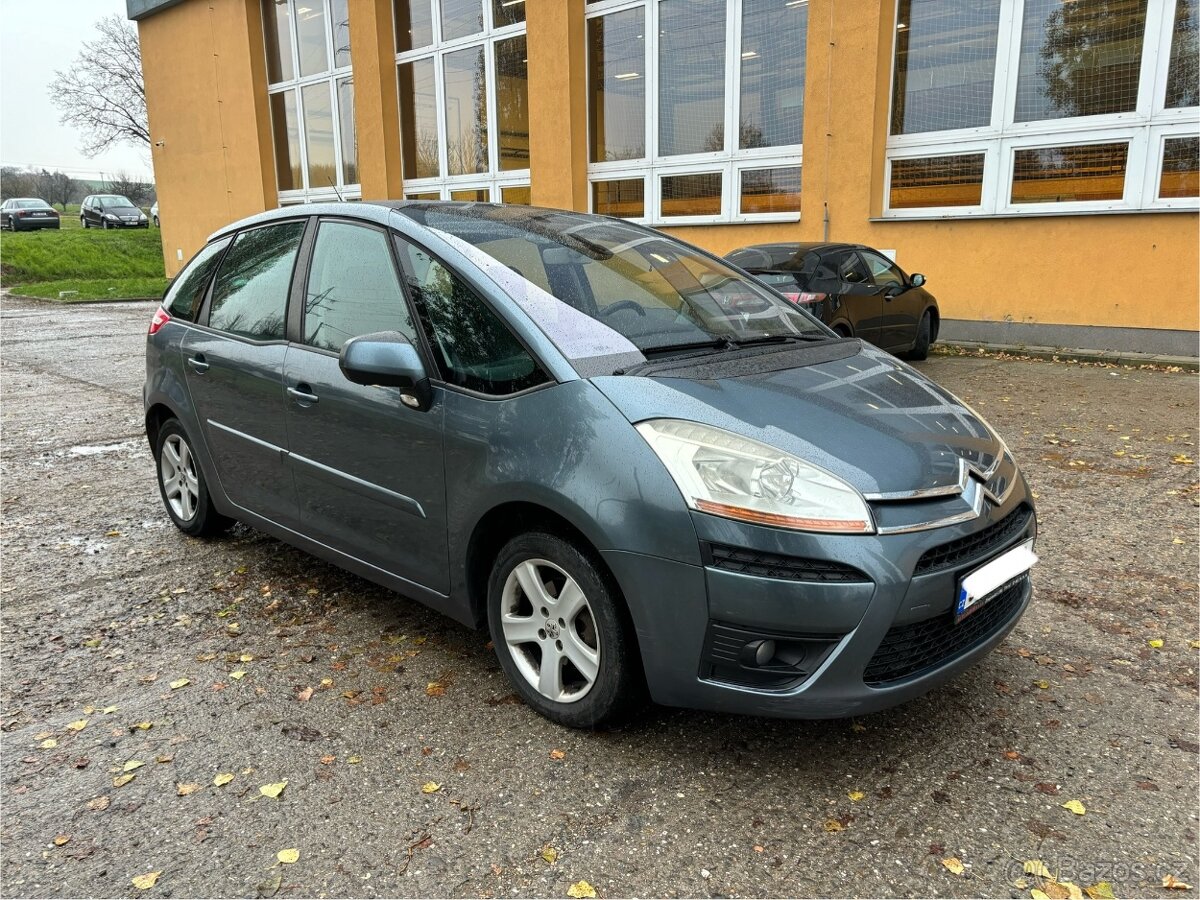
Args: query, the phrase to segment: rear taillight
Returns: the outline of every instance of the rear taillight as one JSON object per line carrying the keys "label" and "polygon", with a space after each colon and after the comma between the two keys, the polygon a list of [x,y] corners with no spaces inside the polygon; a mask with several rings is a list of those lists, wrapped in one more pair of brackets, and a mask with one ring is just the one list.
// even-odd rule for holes
{"label": "rear taillight", "polygon": [[155,312],[148,330],[148,335],[154,335],[167,323],[172,319],[164,308],[160,307]]}
{"label": "rear taillight", "polygon": [[26,216],[27,214],[24,210],[20,210],[16,212],[17,216],[22,218]]}
{"label": "rear taillight", "polygon": [[828,295],[826,293],[812,292],[785,292],[784,296],[794,303],[802,305],[810,305],[826,300]]}

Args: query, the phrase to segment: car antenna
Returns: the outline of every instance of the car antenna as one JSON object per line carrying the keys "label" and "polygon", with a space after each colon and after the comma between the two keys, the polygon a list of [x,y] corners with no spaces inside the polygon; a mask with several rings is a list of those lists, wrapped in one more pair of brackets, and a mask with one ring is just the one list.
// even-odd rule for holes
{"label": "car antenna", "polygon": [[327,176],[328,181],[329,180],[330,184],[338,198],[339,202],[345,202],[332,177]]}

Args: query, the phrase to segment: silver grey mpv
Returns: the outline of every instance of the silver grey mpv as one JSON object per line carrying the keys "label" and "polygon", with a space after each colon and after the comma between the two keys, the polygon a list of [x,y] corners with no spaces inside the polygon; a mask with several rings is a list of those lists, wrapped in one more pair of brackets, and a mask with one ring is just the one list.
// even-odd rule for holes
{"label": "silver grey mpv", "polygon": [[167,513],[189,535],[212,535],[238,520],[474,626],[487,626],[503,669],[529,705],[557,722],[589,728],[614,723],[649,697],[664,704],[765,715],[836,718],[881,709],[921,694],[987,655],[1013,627],[1030,602],[1036,523],[1031,495],[1006,445],[975,412],[910,367],[857,339],[841,337],[748,274],[699,249],[634,223],[571,212],[484,204],[389,202],[297,206],[264,213],[218,231],[172,283],[149,328],[145,420]]}

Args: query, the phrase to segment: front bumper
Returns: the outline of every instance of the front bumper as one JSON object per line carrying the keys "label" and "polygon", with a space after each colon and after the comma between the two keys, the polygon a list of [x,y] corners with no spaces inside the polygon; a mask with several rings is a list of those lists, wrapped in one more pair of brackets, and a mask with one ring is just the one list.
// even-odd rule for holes
{"label": "front bumper", "polygon": [[[875,536],[811,535],[752,526],[698,513],[692,518],[706,555],[703,567],[625,551],[604,554],[624,591],[635,622],[650,691],[657,702],[667,705],[760,715],[805,718],[833,718],[867,714],[918,697],[982,659],[1003,640],[1027,608],[1033,594],[1028,575],[1006,586],[958,625],[952,621],[959,577],[1036,534],[1036,520],[1025,483],[1020,479],[1001,507],[988,506],[977,520],[927,531]],[[775,640],[796,665],[769,665],[760,670],[738,657],[737,648],[753,638]],[[735,548],[766,562],[732,566],[721,548]]]}

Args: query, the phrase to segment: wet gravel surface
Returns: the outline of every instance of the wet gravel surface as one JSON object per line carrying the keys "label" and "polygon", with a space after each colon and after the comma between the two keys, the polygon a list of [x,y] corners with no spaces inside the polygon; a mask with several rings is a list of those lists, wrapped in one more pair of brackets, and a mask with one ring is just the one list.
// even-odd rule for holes
{"label": "wet gravel surface", "polygon": [[[757,720],[654,707],[619,733],[570,733],[540,718],[516,701],[482,635],[244,527],[212,543],[187,539],[170,526],[160,504],[142,428],[143,337],[153,306],[141,304],[58,307],[5,300],[2,311],[3,521],[0,837],[3,896],[208,896],[251,895],[561,896],[584,879],[602,896],[898,895],[1027,897],[1035,884],[1021,863],[1038,858],[1064,882],[1111,882],[1115,896],[1189,896],[1160,888],[1164,874],[1197,882],[1197,568],[1196,375],[985,358],[934,358],[920,368],[978,408],[1008,439],[1038,496],[1041,526],[1035,604],[1004,645],[982,664],[926,698],[862,720],[812,723]],[[153,887],[139,890],[132,878],[161,871]],[[295,848],[299,861],[281,864],[277,852]],[[276,799],[259,788],[287,781]]]}

